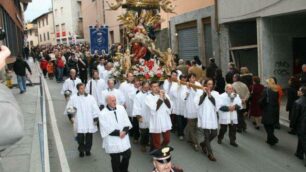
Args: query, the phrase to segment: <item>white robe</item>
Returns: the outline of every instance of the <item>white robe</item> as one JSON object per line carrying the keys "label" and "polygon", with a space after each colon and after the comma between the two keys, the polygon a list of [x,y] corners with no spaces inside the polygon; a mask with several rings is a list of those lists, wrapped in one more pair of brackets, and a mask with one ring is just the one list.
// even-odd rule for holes
{"label": "white robe", "polygon": [[[105,149],[106,153],[110,154],[113,153],[120,153],[130,149],[131,145],[130,144],[129,136],[128,134],[122,139],[118,136],[110,136],[111,133],[115,130],[123,131],[124,127],[129,127],[130,130],[132,127],[131,123],[126,112],[124,107],[120,105],[116,105],[116,115],[115,117],[114,111],[111,111],[107,108],[105,108],[100,112],[99,117],[100,129],[100,133],[103,139],[102,147]],[[117,119],[116,121],[116,117],[117,115]]]}
{"label": "white robe", "polygon": [[67,104],[64,114],[67,115],[67,108],[71,107],[75,107],[76,109],[76,114],[74,118],[74,131],[77,133],[94,133],[97,131],[97,127],[94,123],[94,118],[97,118],[100,111],[94,97],[88,94],[87,96],[81,95],[79,96],[76,94],[72,96],[71,97]]}
{"label": "white robe", "polygon": [[136,117],[138,115],[142,117],[143,121],[141,122],[139,122],[139,128],[144,129],[145,129],[149,128],[150,116],[150,110],[146,105],[144,100],[146,100],[146,97],[152,93],[146,92],[148,93],[144,93],[141,91],[135,96],[133,106],[133,116]]}
{"label": "white robe", "polygon": [[137,90],[134,85],[135,84],[129,83],[126,81],[122,83],[121,84],[119,88],[119,89],[122,93],[124,97],[125,101],[126,109],[127,112],[129,117],[132,117],[133,105],[133,97],[136,93]]}
{"label": "white robe", "polygon": [[177,100],[178,98],[178,90],[179,86],[178,83],[174,82],[171,82],[171,83],[167,80],[165,80],[164,83],[163,88],[167,94],[168,94],[170,98],[172,103],[173,103],[171,109],[172,109],[172,113],[174,114],[178,114]]}
{"label": "white robe", "polygon": [[209,99],[207,95],[201,105],[199,105],[200,97],[202,95],[197,95],[195,99],[195,103],[198,105],[198,127],[204,129],[217,129],[218,127],[218,121],[217,114],[219,107],[219,93],[215,91],[212,91],[211,94],[215,101],[215,106]]}
{"label": "white robe", "polygon": [[64,92],[68,90],[69,90],[73,93],[70,95],[74,95],[77,94],[78,91],[76,87],[77,85],[78,84],[83,82],[78,78],[77,78],[74,80],[70,79],[72,78],[67,78],[69,79],[66,79],[62,87],[61,94],[64,95]]}
{"label": "white robe", "polygon": [[[238,124],[238,122],[237,111],[229,112],[224,112],[219,109],[219,124]],[[238,94],[237,95],[234,99],[233,102],[230,98],[226,92],[220,95],[220,109],[223,106],[228,106],[237,105],[241,108],[242,107],[242,103],[240,98]]]}
{"label": "white robe", "polygon": [[98,66],[97,64],[97,68],[99,75],[99,76],[102,80],[103,76],[103,72],[105,71],[105,69],[104,65],[99,64]]}
{"label": "white robe", "polygon": [[[96,100],[99,104],[99,100],[103,98],[100,96],[102,96],[101,92],[106,89],[107,89],[107,85],[104,80],[100,79],[96,80],[92,79],[91,80],[90,79],[86,85],[86,91],[87,93],[93,95]],[[90,91],[90,86],[91,88],[91,94]]]}
{"label": "white robe", "polygon": [[99,104],[102,105],[106,106],[107,102],[106,104],[106,97],[109,95],[113,95],[117,98],[116,99],[117,104],[122,105],[126,104],[125,103],[125,99],[121,91],[117,89],[113,88],[115,89],[109,90],[111,89],[106,89],[102,91],[101,95],[101,99],[99,100]]}
{"label": "white robe", "polygon": [[[158,95],[149,94],[146,98],[145,101],[146,106],[149,108],[150,118],[149,129],[150,133],[160,133],[165,132],[171,130],[172,126],[172,125],[170,117],[171,111],[171,106],[169,109],[164,102],[162,104],[157,111],[157,102],[160,98],[160,96]],[[171,100],[170,101],[169,96],[166,95],[166,96],[169,100],[171,105],[172,105]]]}
{"label": "white robe", "polygon": [[184,100],[186,96],[186,94],[187,86],[183,85],[180,85],[178,89],[178,95],[176,103],[177,105],[177,114],[175,115],[184,116],[186,107],[186,101]]}
{"label": "white robe", "polygon": [[[185,110],[184,117],[188,119],[196,119],[198,117],[197,113],[198,113],[197,109],[197,105],[194,100],[197,95],[201,95],[203,92],[202,90],[190,88],[189,89],[187,88],[185,92],[185,96],[184,100],[186,101],[186,106]],[[202,85],[198,82],[195,82],[195,85],[201,86]],[[187,93],[189,94],[187,97]]]}
{"label": "white robe", "polygon": [[103,72],[102,70],[101,77],[100,78],[104,80],[106,82],[107,82],[111,74],[111,71],[109,70],[104,70]]}

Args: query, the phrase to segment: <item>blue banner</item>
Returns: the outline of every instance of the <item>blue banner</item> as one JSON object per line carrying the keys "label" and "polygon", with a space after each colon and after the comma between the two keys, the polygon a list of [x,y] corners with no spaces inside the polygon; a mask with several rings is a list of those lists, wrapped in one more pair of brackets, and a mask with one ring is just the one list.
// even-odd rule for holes
{"label": "blue banner", "polygon": [[91,54],[95,54],[93,53],[97,50],[100,56],[101,54],[102,56],[102,52],[104,49],[105,53],[108,53],[108,26],[96,27],[89,26],[90,32],[90,44]]}

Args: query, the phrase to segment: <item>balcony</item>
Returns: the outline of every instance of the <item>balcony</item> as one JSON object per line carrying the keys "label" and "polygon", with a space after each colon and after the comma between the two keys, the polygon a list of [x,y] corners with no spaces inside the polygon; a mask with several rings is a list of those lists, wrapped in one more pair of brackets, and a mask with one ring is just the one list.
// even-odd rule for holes
{"label": "balcony", "polygon": [[62,37],[65,37],[66,36],[66,32],[64,30],[62,33]]}
{"label": "balcony", "polygon": [[60,37],[60,32],[57,32],[56,35],[56,37]]}

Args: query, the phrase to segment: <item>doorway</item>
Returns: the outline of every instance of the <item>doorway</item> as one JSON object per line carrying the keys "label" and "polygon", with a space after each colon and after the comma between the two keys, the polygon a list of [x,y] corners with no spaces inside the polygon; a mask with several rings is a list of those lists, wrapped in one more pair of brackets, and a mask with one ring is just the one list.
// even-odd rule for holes
{"label": "doorway", "polygon": [[305,64],[306,64],[306,37],[302,37],[300,38],[293,38],[293,74],[296,75],[300,74],[302,70],[301,69],[302,65]]}

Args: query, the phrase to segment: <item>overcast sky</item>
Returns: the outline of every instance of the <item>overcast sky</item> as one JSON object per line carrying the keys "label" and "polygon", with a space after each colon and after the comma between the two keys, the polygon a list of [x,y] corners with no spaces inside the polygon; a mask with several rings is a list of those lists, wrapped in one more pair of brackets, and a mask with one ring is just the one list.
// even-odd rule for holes
{"label": "overcast sky", "polygon": [[51,0],[32,0],[31,4],[30,2],[25,13],[25,21],[32,21],[33,19],[46,12],[48,12],[48,11],[52,6]]}

